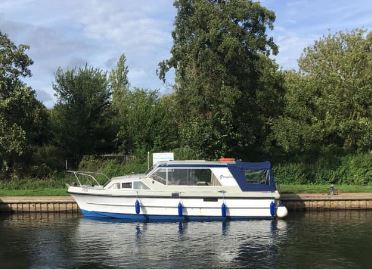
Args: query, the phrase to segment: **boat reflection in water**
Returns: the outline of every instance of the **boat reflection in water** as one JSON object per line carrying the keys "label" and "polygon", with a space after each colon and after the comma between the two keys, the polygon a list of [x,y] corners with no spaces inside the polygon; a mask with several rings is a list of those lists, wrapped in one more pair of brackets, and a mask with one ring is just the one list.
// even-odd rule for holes
{"label": "boat reflection in water", "polygon": [[[81,219],[74,235],[75,243],[80,252],[78,256],[88,256],[95,253],[102,262],[108,266],[114,261],[129,268],[138,266],[164,268],[182,268],[186,266],[197,267],[203,264],[209,267],[223,267],[228,268],[246,264],[248,258],[250,264],[255,264],[254,258],[257,258],[257,264],[263,259],[267,259],[266,263],[274,265],[276,252],[275,247],[276,241],[286,236],[286,222],[282,220],[275,221],[265,220],[222,222],[191,222],[169,223],[127,223]],[[110,232],[106,231],[110,222]],[[81,249],[77,246],[85,246]]]}

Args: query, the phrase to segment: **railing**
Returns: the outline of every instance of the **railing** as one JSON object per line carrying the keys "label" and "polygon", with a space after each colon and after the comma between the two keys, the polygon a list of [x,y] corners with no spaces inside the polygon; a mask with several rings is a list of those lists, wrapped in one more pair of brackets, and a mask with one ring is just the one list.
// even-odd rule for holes
{"label": "railing", "polygon": [[81,182],[78,175],[87,177],[93,180],[97,185],[98,186],[102,187],[102,186],[99,182],[94,175],[100,175],[104,176],[107,180],[108,182],[110,179],[106,174],[102,173],[86,171],[78,171],[68,170],[67,172],[74,174],[75,177],[80,186],[82,186]]}

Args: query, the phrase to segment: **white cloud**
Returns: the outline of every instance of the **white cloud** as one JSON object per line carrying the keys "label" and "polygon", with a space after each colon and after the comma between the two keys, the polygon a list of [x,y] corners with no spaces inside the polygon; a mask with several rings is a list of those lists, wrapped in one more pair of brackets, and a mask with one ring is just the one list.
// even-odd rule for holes
{"label": "white cloud", "polygon": [[371,30],[372,24],[371,16],[372,12],[372,1],[355,0],[351,1],[345,0],[335,1],[313,0],[290,0],[286,1],[266,0],[264,2],[265,6],[272,10],[276,13],[276,20],[274,29],[271,33],[274,37],[275,42],[279,45],[279,54],[275,59],[283,68],[288,69],[297,68],[297,61],[305,47],[312,45],[314,41],[327,34],[339,31],[348,31],[358,27],[363,27]]}
{"label": "white cloud", "polygon": [[285,32],[287,33],[282,33],[275,38],[275,42],[279,45],[279,54],[275,58],[278,63],[286,69],[297,69],[298,65],[297,66],[297,61],[301,55],[305,47],[311,45],[315,38],[310,36],[304,37],[292,32]]}
{"label": "white cloud", "polygon": [[149,88],[167,88],[156,76],[157,64],[162,60],[169,57],[169,51],[172,44],[171,33],[175,12],[171,1],[167,0],[159,1],[128,1],[117,0],[103,1],[79,1],[67,0],[63,1],[31,0],[24,0],[23,3],[5,0],[0,7],[0,30],[9,34],[10,38],[18,44],[23,43],[30,45],[29,55],[35,61],[31,69],[33,77],[25,80],[37,91],[38,98],[44,102],[54,102],[52,86],[56,69],[60,66],[64,68],[71,68],[84,65],[86,63],[106,70],[112,68],[121,54],[125,52],[129,69],[129,79],[133,86]]}

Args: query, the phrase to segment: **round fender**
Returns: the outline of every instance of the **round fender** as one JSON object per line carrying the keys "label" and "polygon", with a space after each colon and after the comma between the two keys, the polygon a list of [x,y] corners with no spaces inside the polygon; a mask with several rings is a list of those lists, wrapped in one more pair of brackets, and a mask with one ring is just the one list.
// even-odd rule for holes
{"label": "round fender", "polygon": [[288,211],[286,207],[281,205],[282,206],[278,206],[277,210],[276,214],[277,212],[277,217],[280,218],[284,218],[288,215]]}

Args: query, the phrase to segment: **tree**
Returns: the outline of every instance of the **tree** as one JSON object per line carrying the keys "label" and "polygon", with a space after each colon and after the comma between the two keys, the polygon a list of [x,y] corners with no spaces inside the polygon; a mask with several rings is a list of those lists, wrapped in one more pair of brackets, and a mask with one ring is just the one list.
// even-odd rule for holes
{"label": "tree", "polygon": [[39,145],[46,141],[48,125],[48,117],[46,109],[35,97],[35,92],[20,80],[23,77],[32,76],[28,67],[33,63],[26,53],[28,46],[24,45],[17,46],[4,34],[0,32],[0,162],[1,170],[8,175],[15,170],[16,164],[25,161],[24,158],[31,154],[31,147],[35,145]]}
{"label": "tree", "polygon": [[272,29],[275,18],[274,13],[263,7],[258,3],[250,1],[203,1],[179,0],[174,3],[177,10],[177,15],[175,21],[175,28],[172,34],[174,42],[171,52],[171,58],[160,63],[158,73],[160,78],[164,80],[166,72],[172,68],[176,70],[175,98],[177,103],[180,128],[181,143],[199,152],[201,156],[211,158],[234,153],[240,157],[251,157],[256,145],[265,140],[268,118],[272,116],[259,113],[266,113],[265,106],[280,107],[276,103],[272,104],[273,97],[268,102],[262,97],[271,95],[262,92],[267,91],[275,96],[280,94],[280,77],[276,75],[265,75],[274,81],[267,83],[262,80],[266,71],[277,72],[277,67],[267,56],[272,53],[277,54],[277,47],[273,41],[272,37],[268,37],[266,32],[267,28]]}
{"label": "tree", "polygon": [[76,165],[83,155],[106,152],[112,150],[112,142],[114,135],[111,118],[112,118],[111,103],[111,90],[109,89],[105,71],[86,66],[82,68],[63,71],[60,67],[56,73],[53,88],[56,92],[57,102],[52,112],[53,126],[53,130],[56,144],[65,150],[67,157],[71,158]]}
{"label": "tree", "polygon": [[115,68],[110,72],[109,81],[113,94],[113,99],[112,106],[115,113],[115,118],[114,122],[117,127],[116,143],[119,151],[129,154],[134,154],[143,155],[145,152],[155,150],[169,150],[177,146],[177,127],[174,121],[174,98],[170,96],[159,97],[158,91],[147,90],[138,88],[130,89],[128,78],[128,68],[126,65],[126,59],[124,54],[121,55]]}
{"label": "tree", "polygon": [[122,54],[119,58],[119,59],[116,66],[110,73],[109,78],[109,83],[111,88],[112,94],[113,104],[114,108],[120,112],[120,106],[126,94],[129,90],[128,72],[129,72],[128,68],[126,64],[126,58],[124,54]]}
{"label": "tree", "polygon": [[127,109],[126,100],[128,96],[129,92],[128,69],[126,62],[126,58],[123,53],[119,58],[119,59],[115,68],[110,72],[109,79],[109,85],[111,89],[112,93],[112,109],[114,113],[113,123],[116,128],[116,136],[115,140],[116,148],[120,151],[126,153],[130,151],[130,146],[128,138],[126,133],[127,119]]}
{"label": "tree", "polygon": [[156,106],[155,125],[154,127],[155,133],[153,151],[167,151],[175,149],[179,146],[179,128],[176,115],[175,113],[176,109],[175,95],[173,94],[171,95],[165,95],[161,96],[159,101]]}
{"label": "tree", "polygon": [[121,105],[126,114],[123,114],[124,124],[120,126],[120,130],[118,136],[121,140],[125,142],[127,153],[143,154],[148,151],[157,150],[169,150],[177,146],[177,126],[174,121],[173,112],[174,102],[173,104],[172,96],[167,96],[159,97],[158,92],[156,91],[134,88],[127,93],[124,101]]}
{"label": "tree", "polygon": [[372,34],[360,29],[349,32],[340,32],[333,35],[324,36],[313,45],[305,49],[299,61],[299,72],[292,71],[286,73],[286,87],[287,91],[285,97],[286,103],[284,115],[275,122],[275,136],[278,142],[287,151],[307,151],[311,149],[332,146],[340,147],[348,151],[360,150],[365,151],[371,150],[372,146]]}

